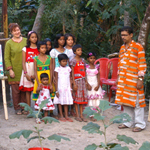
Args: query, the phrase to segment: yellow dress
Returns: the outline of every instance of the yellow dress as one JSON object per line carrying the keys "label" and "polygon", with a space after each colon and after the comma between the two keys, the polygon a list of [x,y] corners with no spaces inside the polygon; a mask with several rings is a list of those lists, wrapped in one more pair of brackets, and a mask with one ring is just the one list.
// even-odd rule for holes
{"label": "yellow dress", "polygon": [[[40,75],[43,73],[47,73],[49,77],[49,84],[50,82],[50,65],[51,57],[47,55],[47,59],[44,63],[40,60],[38,56],[37,55],[34,59],[37,63],[37,75],[39,82],[40,84],[41,82]],[[39,94],[36,93],[36,92],[38,85],[36,78],[35,80],[33,92],[32,100],[36,101],[38,98]],[[55,95],[55,92],[54,92],[49,95],[51,95],[51,99],[53,99]],[[53,88],[54,90],[54,85]]]}

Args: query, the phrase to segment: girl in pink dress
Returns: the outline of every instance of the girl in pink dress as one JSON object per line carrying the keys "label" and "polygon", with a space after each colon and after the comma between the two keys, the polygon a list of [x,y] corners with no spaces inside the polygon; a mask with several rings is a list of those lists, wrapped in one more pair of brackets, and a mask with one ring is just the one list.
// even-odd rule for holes
{"label": "girl in pink dress", "polygon": [[27,103],[30,107],[31,101],[31,92],[33,91],[34,83],[33,83],[35,78],[34,73],[34,57],[40,54],[39,53],[39,52],[37,48],[38,37],[36,32],[32,31],[31,30],[28,34],[27,42],[27,46],[22,49],[22,62],[23,68],[20,82],[19,89],[20,90],[26,92],[26,97]]}
{"label": "girl in pink dress", "polygon": [[[94,65],[94,63],[96,60],[96,54],[93,52],[89,52],[87,55],[87,59],[89,63],[86,67],[87,80],[88,84],[88,106],[93,107],[91,108],[96,110],[95,108],[99,106],[100,102],[100,101],[103,97],[105,93],[104,89],[103,91],[100,85],[100,80],[99,69],[99,65]],[[91,115],[91,119],[94,121],[95,121],[92,116]]]}

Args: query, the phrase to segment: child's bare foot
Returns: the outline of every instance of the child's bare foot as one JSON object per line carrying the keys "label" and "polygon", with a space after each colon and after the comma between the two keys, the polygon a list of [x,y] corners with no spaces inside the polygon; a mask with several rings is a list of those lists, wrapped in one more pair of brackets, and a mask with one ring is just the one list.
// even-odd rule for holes
{"label": "child's bare foot", "polygon": [[70,122],[74,122],[73,121],[71,118],[67,117],[65,117],[66,120]]}
{"label": "child's bare foot", "polygon": [[59,120],[59,121],[66,122],[66,119],[64,117],[60,117]]}

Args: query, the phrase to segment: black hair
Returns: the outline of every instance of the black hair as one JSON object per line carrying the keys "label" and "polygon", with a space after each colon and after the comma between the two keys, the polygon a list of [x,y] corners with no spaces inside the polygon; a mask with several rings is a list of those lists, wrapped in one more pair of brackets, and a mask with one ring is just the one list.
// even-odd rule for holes
{"label": "black hair", "polygon": [[34,33],[36,34],[37,38],[36,46],[38,42],[38,36],[36,32],[34,31],[30,31],[28,34],[27,39],[27,43],[26,47],[29,48],[31,44],[30,40],[30,36]]}
{"label": "black hair", "polygon": [[49,77],[47,73],[42,73],[40,76],[41,81],[43,78],[49,78]]}
{"label": "black hair", "polygon": [[88,52],[87,57],[88,58],[92,56],[95,56],[96,59],[96,53],[94,52]]}
{"label": "black hair", "polygon": [[41,45],[46,45],[46,42],[44,41],[39,41],[37,44],[37,49],[40,50]]}
{"label": "black hair", "polygon": [[46,46],[48,41],[49,42],[51,43],[51,48],[48,52],[47,50],[45,54],[48,55],[49,55],[49,53],[52,49],[52,42],[50,38],[46,38],[45,37],[44,42],[46,42]]}
{"label": "black hair", "polygon": [[58,48],[59,47],[58,40],[63,36],[65,35],[61,34],[57,34],[55,39],[54,42],[54,48]]}
{"label": "black hair", "polygon": [[129,34],[133,33],[133,28],[128,26],[123,26],[125,27],[121,28],[120,32],[125,31],[129,33]]}
{"label": "black hair", "polygon": [[59,62],[61,62],[63,60],[68,60],[69,59],[67,55],[63,53],[61,54],[59,54],[58,57]]}
{"label": "black hair", "polygon": [[65,39],[65,45],[68,43],[66,42],[69,36],[70,38],[70,35],[73,39],[74,44],[75,42],[75,36],[70,33],[67,33],[64,35]]}
{"label": "black hair", "polygon": [[76,49],[81,48],[82,50],[82,46],[79,44],[77,44],[73,46],[72,49],[75,54],[76,50]]}

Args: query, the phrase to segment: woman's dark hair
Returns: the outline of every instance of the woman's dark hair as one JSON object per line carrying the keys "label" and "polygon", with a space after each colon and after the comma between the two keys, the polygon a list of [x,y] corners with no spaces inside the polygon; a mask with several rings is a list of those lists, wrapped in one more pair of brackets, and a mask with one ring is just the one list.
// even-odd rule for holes
{"label": "woman's dark hair", "polygon": [[63,36],[65,35],[61,34],[57,34],[55,39],[54,42],[54,48],[58,48],[59,47],[58,40]]}
{"label": "woman's dark hair", "polygon": [[120,32],[125,31],[129,33],[129,34],[133,33],[133,28],[128,26],[123,26],[125,27],[121,28]]}
{"label": "woman's dark hair", "polygon": [[37,44],[37,49],[40,50],[40,46],[42,45],[46,45],[46,42],[44,41],[39,41]]}
{"label": "woman's dark hair", "polygon": [[82,50],[82,46],[79,44],[77,44],[73,46],[72,49],[75,54],[76,50],[76,49],[81,48]]}
{"label": "woman's dark hair", "polygon": [[95,52],[88,52],[87,57],[88,58],[92,56],[95,56],[96,58],[96,56]]}
{"label": "woman's dark hair", "polygon": [[27,39],[27,43],[26,47],[29,48],[31,44],[30,39],[30,37],[33,33],[36,34],[37,38],[36,46],[38,42],[38,36],[36,32],[35,31],[31,31],[29,32],[28,33]]}
{"label": "woman's dark hair", "polygon": [[49,77],[47,73],[43,73],[40,75],[40,79],[46,78],[50,78]]}
{"label": "woman's dark hair", "polygon": [[68,60],[69,59],[67,55],[63,53],[61,54],[59,54],[58,57],[59,62],[61,62],[63,60]]}
{"label": "woman's dark hair", "polygon": [[68,38],[68,37],[72,37],[73,39],[74,44],[75,42],[75,36],[70,33],[67,33],[64,35],[65,39],[65,45],[68,43],[66,42]]}

